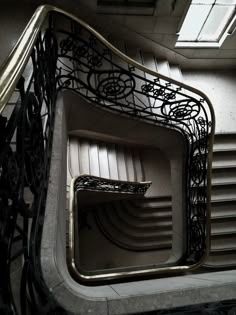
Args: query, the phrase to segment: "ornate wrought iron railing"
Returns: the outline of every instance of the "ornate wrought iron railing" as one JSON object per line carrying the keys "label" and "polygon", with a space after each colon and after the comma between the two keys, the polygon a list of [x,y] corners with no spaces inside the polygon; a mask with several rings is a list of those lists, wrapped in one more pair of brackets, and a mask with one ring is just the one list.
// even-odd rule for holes
{"label": "ornate wrought iron railing", "polygon": [[[43,225],[49,173],[54,116],[57,92],[63,89],[69,89],[77,92],[83,97],[98,106],[154,124],[174,129],[181,133],[185,140],[187,152],[186,163],[186,210],[188,223],[187,246],[183,270],[199,266],[207,255],[209,239],[209,207],[212,149],[214,130],[214,112],[208,97],[193,88],[166,77],[148,69],[123,54],[110,44],[99,34],[85,23],[74,16],[54,7],[43,6],[38,8],[12,52],[0,69],[0,151],[0,268],[1,272],[0,283],[0,306],[1,314],[17,314],[18,310],[12,292],[10,277],[12,267],[17,258],[22,257],[21,282],[19,291],[21,314],[31,313],[36,314],[58,314],[62,312],[54,302],[42,278],[39,262],[41,235]],[[139,71],[155,76],[154,80],[147,80]],[[62,29],[57,27],[57,18],[61,20],[60,25],[64,25]],[[120,59],[124,65],[120,65]]]}

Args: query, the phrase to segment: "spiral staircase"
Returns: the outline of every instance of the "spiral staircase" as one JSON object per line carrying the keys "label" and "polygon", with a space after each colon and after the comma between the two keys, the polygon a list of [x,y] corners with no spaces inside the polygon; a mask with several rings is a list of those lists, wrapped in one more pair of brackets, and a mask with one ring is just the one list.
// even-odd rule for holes
{"label": "spiral staircase", "polygon": [[212,150],[214,134],[214,113],[212,105],[205,95],[185,83],[179,66],[157,58],[151,54],[110,38],[112,45],[85,23],[69,13],[54,7],[42,6],[37,10],[12,53],[0,69],[1,148],[0,199],[1,206],[0,245],[1,256],[0,309],[3,314],[134,314],[159,310],[164,313],[180,306],[179,312],[188,313],[188,305],[196,305],[197,310],[208,308],[208,303],[234,299],[233,278],[236,261],[235,252],[235,138],[235,134],[217,134],[213,148],[212,181],[211,176]]}
{"label": "spiral staircase", "polygon": [[[163,183],[164,191],[161,192],[162,196],[151,197],[144,201],[140,200],[136,202],[130,200],[129,205],[115,204],[112,212],[105,208],[101,210],[101,206],[94,212],[95,218],[91,218],[93,224],[99,228],[100,232],[113,243],[122,247],[127,248],[129,242],[131,250],[142,251],[141,244],[143,244],[143,251],[147,256],[147,249],[156,246],[144,241],[149,238],[153,243],[153,238],[157,238],[156,248],[159,245],[159,249],[158,254],[162,262],[163,257],[168,257],[168,251],[172,246],[172,214],[171,189],[167,187],[166,183]],[[216,134],[213,149],[212,180],[211,211],[211,244],[209,257],[205,264],[206,267],[219,269],[230,268],[236,266],[235,245],[234,247],[236,230],[235,219],[236,215],[235,192],[236,179],[234,172],[236,164],[235,145],[236,136],[233,134]],[[109,148],[93,139],[93,145],[98,152],[93,154],[95,161],[93,166],[82,167],[81,173],[89,173],[89,168],[94,170],[91,174],[103,177],[121,168],[118,166],[123,164],[123,172],[120,170],[121,176],[119,179],[140,180],[153,180],[153,177],[144,176],[139,154],[138,158],[133,156],[138,155],[131,152],[132,158],[126,148],[117,148],[115,160],[120,165],[114,165],[108,162],[104,165],[99,164],[100,160],[106,160],[109,155]],[[181,82],[184,81],[181,69],[178,65],[169,64],[168,61],[159,59],[151,53],[142,51],[138,48],[130,47],[123,42],[110,39],[111,41],[119,50],[128,55],[148,68]],[[75,136],[71,135],[69,143],[69,156],[74,156],[76,160],[84,160],[77,155],[79,151],[78,147],[74,148],[70,143],[80,139],[75,140]],[[74,176],[80,174],[78,167],[78,162],[70,160],[70,169],[74,169],[72,170],[68,180],[68,184]],[[153,157],[153,165],[158,165],[157,158],[154,152],[149,151],[146,158]],[[88,254],[87,260],[91,266],[91,258]],[[83,154],[83,143],[80,150],[80,154]],[[118,178],[118,170],[113,178]],[[154,79],[149,75],[145,75],[149,79]],[[90,245],[83,242],[85,248]],[[155,174],[155,169],[148,172]],[[89,152],[95,149],[90,146]],[[110,169],[103,170],[104,167],[108,168],[110,164]],[[133,173],[133,177],[130,177],[129,172]],[[83,233],[86,239],[86,229]],[[137,166],[130,165],[131,161]],[[123,229],[123,232],[120,231],[120,225]],[[113,150],[117,145],[113,144]],[[126,241],[130,238],[133,241]],[[168,166],[163,166],[163,168],[168,168]],[[92,231],[87,231],[88,235]],[[154,261],[158,261],[157,256]],[[153,227],[155,231],[153,234]]]}

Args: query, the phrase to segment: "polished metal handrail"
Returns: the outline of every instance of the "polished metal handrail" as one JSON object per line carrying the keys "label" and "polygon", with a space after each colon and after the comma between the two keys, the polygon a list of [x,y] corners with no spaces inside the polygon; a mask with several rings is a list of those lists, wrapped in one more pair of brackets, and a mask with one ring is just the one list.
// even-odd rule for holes
{"label": "polished metal handrail", "polygon": [[[208,97],[203,93],[192,87],[165,76],[149,69],[125,55],[112,45],[100,34],[86,23],[75,16],[54,6],[45,5],[39,7],[34,14],[11,53],[0,69],[0,113],[2,113],[7,104],[21,77],[27,63],[31,56],[35,44],[46,20],[49,14],[54,12],[59,13],[77,23],[80,25],[90,33],[110,51],[128,64],[142,71],[166,82],[171,83],[186,91],[189,91],[199,96],[197,97],[204,99],[208,106],[211,117],[211,132],[209,136],[207,160],[208,158],[207,177],[207,209],[210,209],[211,181],[212,150],[213,146],[215,123],[215,119],[213,107]],[[198,263],[194,265],[195,268],[199,266],[208,255],[210,237],[210,211],[207,211],[206,226],[206,242],[207,244],[205,254]],[[188,270],[194,266],[177,266],[169,268],[154,269],[147,271],[147,274],[159,273],[165,271]],[[124,275],[137,275],[142,272],[130,272]],[[125,274],[121,272],[117,277],[121,277]]]}

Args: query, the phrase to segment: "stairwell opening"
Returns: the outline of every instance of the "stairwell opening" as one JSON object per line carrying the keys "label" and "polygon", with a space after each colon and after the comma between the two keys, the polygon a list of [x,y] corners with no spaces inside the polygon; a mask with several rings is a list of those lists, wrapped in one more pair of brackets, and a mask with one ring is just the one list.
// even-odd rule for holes
{"label": "stairwell opening", "polygon": [[[81,280],[85,274],[91,280],[99,274],[116,273],[138,269],[142,270],[176,265],[185,253],[186,231],[185,213],[183,212],[185,195],[183,173],[185,158],[185,148],[182,136],[175,131],[164,132],[164,128],[137,121],[133,119],[120,116],[97,108],[72,93],[65,92],[64,100],[67,105],[67,128],[68,132],[67,155],[67,193],[69,217],[74,219],[69,223],[73,236],[73,244],[69,251],[69,257],[73,251],[73,266],[72,274]],[[69,192],[69,187],[77,177],[85,174],[118,183],[151,183],[145,194],[132,193],[127,195],[120,191],[115,198],[103,193],[102,197],[88,189],[83,194],[73,191],[74,187]],[[81,205],[81,198],[86,201]],[[74,198],[72,205],[69,199]]]}

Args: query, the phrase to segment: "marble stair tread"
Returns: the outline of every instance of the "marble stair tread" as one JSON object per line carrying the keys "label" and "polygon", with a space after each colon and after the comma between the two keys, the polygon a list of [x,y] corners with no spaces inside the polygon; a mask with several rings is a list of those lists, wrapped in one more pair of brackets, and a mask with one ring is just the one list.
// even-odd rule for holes
{"label": "marble stair tread", "polygon": [[120,212],[115,214],[118,218],[118,220],[122,226],[126,226],[135,231],[137,230],[141,232],[141,231],[145,232],[149,232],[155,231],[156,233],[156,229],[160,230],[168,228],[172,229],[172,221],[167,219],[168,220],[153,220],[148,222],[144,222],[139,220],[133,220],[133,217],[132,220],[132,222],[123,211],[118,211]]}
{"label": "marble stair tread", "polygon": [[219,255],[219,253],[211,253],[207,261],[206,266],[214,268],[226,268],[233,267],[235,266],[236,256],[236,251],[234,252],[224,253],[223,255]]}
{"label": "marble stair tread", "polygon": [[[148,52],[146,52],[142,51],[141,54],[142,64],[146,67],[151,70],[158,71],[156,66],[156,62],[155,58],[152,53]],[[153,80],[157,77],[154,76],[149,74],[150,73],[145,73],[145,78],[152,81]]]}
{"label": "marble stair tread", "polygon": [[234,181],[229,181],[225,182],[225,181],[216,182],[212,182],[212,187],[218,187],[223,186],[221,187],[227,186],[225,187],[232,186],[236,185],[236,180]]}
{"label": "marble stair tread", "polygon": [[211,215],[212,217],[217,216],[234,216],[236,213],[236,200],[232,200],[234,201],[225,201],[212,204]]}
{"label": "marble stair tread", "polygon": [[170,77],[180,82],[183,82],[183,77],[181,69],[179,65],[171,64],[169,64],[170,73]]}
{"label": "marble stair tread", "polygon": [[214,186],[212,190],[211,201],[222,200],[232,200],[236,198],[235,191],[235,185],[229,185],[227,186]]}
{"label": "marble stair tread", "polygon": [[232,248],[236,249],[236,233],[232,234],[228,233],[229,234],[219,235],[215,235],[215,237],[212,236],[211,243],[211,251],[216,250],[223,250],[229,248],[229,249]]}
{"label": "marble stair tread", "polygon": [[218,234],[218,235],[226,233],[232,233],[232,235],[235,231],[236,221],[236,218],[232,223],[232,219],[230,222],[225,221],[216,223],[212,223],[211,226],[211,233],[214,234]]}
{"label": "marble stair tread", "polygon": [[231,150],[232,149],[236,149],[236,134],[217,134],[215,135],[214,146],[214,150],[223,149],[227,150],[227,149]]}
{"label": "marble stair tread", "polygon": [[213,163],[212,168],[214,172],[214,169],[231,169],[235,170],[236,168],[236,164],[234,163],[227,163],[223,165],[214,165]]}
{"label": "marble stair tread", "polygon": [[[71,173],[71,177],[75,177],[81,174],[85,174],[99,176],[106,178],[130,181],[136,181],[140,182],[150,180],[152,183],[146,194],[148,202],[153,202],[155,205],[155,199],[148,199],[156,196],[157,193],[161,196],[157,197],[166,200],[164,195],[163,198],[161,195],[171,193],[170,172],[169,164],[165,156],[161,151],[154,147],[137,145],[130,145],[126,143],[119,143],[107,142],[103,140],[80,137],[72,134],[69,139],[69,157],[68,162]],[[146,157],[150,154],[151,158]]]}
{"label": "marble stair tread", "polygon": [[217,213],[211,213],[211,222],[213,223],[218,221],[218,222],[222,221],[220,222],[231,220],[235,220],[236,218],[236,209],[233,213],[233,210],[231,213],[227,213],[227,214],[221,212],[221,214]]}
{"label": "marble stair tread", "polygon": [[152,211],[153,208],[168,209],[170,209],[172,206],[171,197],[169,196],[164,196],[162,197],[155,197],[151,199],[149,198],[144,198],[140,200],[133,201],[133,203],[136,207],[140,208],[144,208],[148,211]]}
{"label": "marble stair tread", "polygon": [[222,198],[211,198],[211,202],[214,206],[214,204],[218,204],[226,202],[236,202],[236,196],[232,196],[234,197]]}
{"label": "marble stair tread", "polygon": [[171,246],[172,232],[165,232],[159,233],[158,238],[155,233],[148,233],[148,235],[142,231],[138,236],[137,231],[131,233],[130,230],[125,229],[121,229],[119,223],[118,225],[115,218],[115,223],[113,217],[107,213],[102,213],[96,212],[95,215],[96,221],[99,228],[103,233],[106,237],[119,246],[133,250],[137,250],[141,251],[150,250],[161,248],[170,248]]}
{"label": "marble stair tread", "polygon": [[70,156],[69,160],[70,168],[72,171],[72,177],[78,176],[80,174],[86,174],[105,177],[105,178],[135,181],[144,181],[144,176],[140,159],[140,155],[138,149],[133,149],[111,143],[107,143],[97,140],[86,139],[77,137],[70,137]]}
{"label": "marble stair tread", "polygon": [[230,159],[226,159],[226,156],[224,159],[220,159],[220,160],[213,159],[212,167],[214,168],[217,167],[221,167],[223,168],[229,166],[236,166],[235,161],[236,157],[231,157]]}
{"label": "marble stair tread", "polygon": [[159,209],[157,209],[148,215],[145,216],[145,212],[143,216],[143,209],[138,208],[132,206],[132,202],[126,201],[120,201],[120,213],[124,215],[127,220],[132,222],[135,224],[145,225],[149,224],[148,225],[152,222],[152,224],[160,222],[170,222],[172,218],[172,213],[171,211],[167,213],[161,213],[160,214]]}
{"label": "marble stair tread", "polygon": [[164,75],[168,77],[171,77],[171,73],[169,63],[167,60],[164,60],[155,58],[156,68],[158,72],[159,73]]}
{"label": "marble stair tread", "polygon": [[171,225],[170,221],[169,223],[168,221],[166,225],[164,225],[160,222],[159,221],[158,228],[159,229],[152,229],[152,222],[150,222],[150,228],[148,228],[146,224],[145,228],[144,226],[138,226],[133,224],[129,224],[129,223],[121,219],[121,217],[116,213],[118,212],[115,213],[110,210],[110,207],[109,207],[105,209],[104,208],[103,213],[119,228],[124,228],[125,233],[126,233],[136,239],[149,238],[153,239],[153,238],[168,234],[172,229],[168,229]]}
{"label": "marble stair tread", "polygon": [[215,253],[224,255],[226,253],[232,252],[236,253],[236,248],[235,244],[233,247],[231,244],[231,247],[228,243],[223,246],[221,247],[216,247],[212,246],[210,251],[211,255],[213,253]]}
{"label": "marble stair tread", "polygon": [[120,214],[121,218],[122,216],[124,221],[125,220],[131,224],[136,226],[138,228],[147,228],[154,229],[160,226],[160,224],[164,226],[168,226],[172,228],[172,220],[171,222],[172,216],[166,217],[154,216],[150,217],[146,217],[145,220],[140,215],[139,217],[137,216],[130,215],[130,211],[129,213],[127,209],[125,212],[125,215],[123,211]]}
{"label": "marble stair tread", "polygon": [[212,223],[217,222],[217,221],[220,222],[231,220],[236,220],[236,210],[234,213],[230,214],[221,213],[221,215],[213,213],[211,213],[211,219]]}
{"label": "marble stair tread", "polygon": [[236,151],[236,147],[223,148],[217,147],[215,148],[213,148],[213,154],[219,154],[223,153],[221,154],[235,153]]}
{"label": "marble stair tread", "polygon": [[144,221],[152,220],[156,220],[156,219],[160,220],[165,219],[170,219],[172,216],[172,211],[171,206],[168,210],[160,208],[152,208],[151,211],[145,211],[145,208],[140,208],[136,207],[131,203],[133,202],[129,202],[129,207],[126,207],[126,210],[127,214],[131,216],[135,219],[140,219]]}
{"label": "marble stair tread", "polygon": [[212,231],[211,236],[212,240],[213,239],[221,238],[222,236],[227,237],[232,237],[230,236],[235,237],[236,235],[236,231],[224,230],[225,231],[221,231],[219,234],[217,231]]}
{"label": "marble stair tread", "polygon": [[214,186],[221,185],[232,185],[236,184],[236,174],[234,177],[234,174],[231,174],[231,176],[214,176],[213,174],[212,179],[212,185],[216,185]]}

